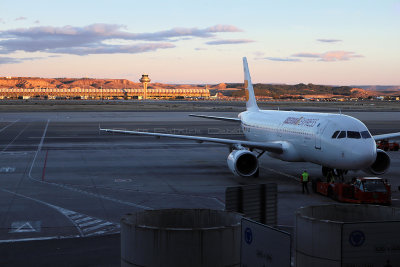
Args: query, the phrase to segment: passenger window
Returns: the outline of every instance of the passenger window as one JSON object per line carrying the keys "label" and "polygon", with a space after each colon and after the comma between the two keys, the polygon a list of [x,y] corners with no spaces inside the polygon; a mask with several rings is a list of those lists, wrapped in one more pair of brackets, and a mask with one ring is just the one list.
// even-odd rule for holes
{"label": "passenger window", "polygon": [[362,131],[361,134],[362,138],[365,139],[371,138],[371,136],[369,132],[367,131]]}
{"label": "passenger window", "polygon": [[361,137],[360,133],[355,131],[347,131],[347,137],[349,138],[356,139],[360,139]]}
{"label": "passenger window", "polygon": [[345,138],[346,138],[346,131],[341,131],[339,135],[338,134],[338,139]]}
{"label": "passenger window", "polygon": [[333,139],[336,138],[340,131],[335,131],[333,135],[332,136]]}

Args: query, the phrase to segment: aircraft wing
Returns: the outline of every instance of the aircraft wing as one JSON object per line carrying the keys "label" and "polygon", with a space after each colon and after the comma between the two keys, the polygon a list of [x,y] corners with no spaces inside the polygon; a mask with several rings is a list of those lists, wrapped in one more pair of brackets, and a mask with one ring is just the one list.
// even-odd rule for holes
{"label": "aircraft wing", "polygon": [[391,139],[399,138],[400,140],[400,132],[396,132],[398,133],[391,133],[378,135],[374,135],[373,137],[375,140],[376,141]]}
{"label": "aircraft wing", "polygon": [[235,122],[240,122],[242,121],[238,118],[221,117],[213,116],[200,115],[194,114],[189,114],[189,116],[196,117],[211,119],[218,120],[228,121]]}
{"label": "aircraft wing", "polygon": [[242,140],[237,140],[216,138],[196,136],[177,135],[173,134],[155,133],[134,131],[113,129],[98,129],[101,131],[117,133],[137,135],[159,137],[157,138],[163,137],[176,138],[181,139],[192,140],[200,143],[205,142],[210,142],[223,144],[230,145],[240,145],[244,147],[251,148],[259,149],[271,152],[278,153],[282,153],[283,149],[281,143],[269,142],[258,142]]}

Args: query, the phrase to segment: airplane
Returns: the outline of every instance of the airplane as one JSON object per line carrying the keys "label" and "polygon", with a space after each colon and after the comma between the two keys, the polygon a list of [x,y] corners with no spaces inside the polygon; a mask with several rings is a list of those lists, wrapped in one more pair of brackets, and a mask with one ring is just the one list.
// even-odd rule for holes
{"label": "airplane", "polygon": [[246,140],[238,140],[193,136],[110,129],[100,129],[101,131],[126,134],[184,139],[200,142],[210,142],[228,145],[230,150],[227,160],[227,165],[233,174],[244,177],[259,176],[259,164],[258,159],[266,152],[271,157],[290,162],[310,162],[322,166],[322,175],[327,176],[329,172],[340,176],[351,170],[362,170],[369,174],[380,175],[385,173],[390,168],[390,157],[386,152],[376,147],[376,140],[386,140],[400,137],[400,132],[372,136],[364,123],[353,117],[341,114],[269,110],[260,110],[256,101],[246,57],[243,58],[245,94],[246,100],[246,111],[240,113],[237,118],[233,118],[190,114],[189,116],[240,123]]}

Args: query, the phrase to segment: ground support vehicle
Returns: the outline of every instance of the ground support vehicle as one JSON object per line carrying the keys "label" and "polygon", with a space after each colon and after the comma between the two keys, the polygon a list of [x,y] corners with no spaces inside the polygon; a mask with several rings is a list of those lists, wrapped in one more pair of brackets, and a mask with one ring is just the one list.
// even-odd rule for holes
{"label": "ground support vehicle", "polygon": [[399,144],[395,142],[390,142],[386,140],[382,140],[377,142],[377,148],[381,149],[385,151],[398,151],[399,149]]}
{"label": "ground support vehicle", "polygon": [[376,177],[356,177],[358,178],[353,178],[351,182],[325,182],[320,179],[314,180],[312,181],[312,185],[313,191],[332,198],[341,202],[354,203],[376,204],[391,205],[391,187],[386,180]]}

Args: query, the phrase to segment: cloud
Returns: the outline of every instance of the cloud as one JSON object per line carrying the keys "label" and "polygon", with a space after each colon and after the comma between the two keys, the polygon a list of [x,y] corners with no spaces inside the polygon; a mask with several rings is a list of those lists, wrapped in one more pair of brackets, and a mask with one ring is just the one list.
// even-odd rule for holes
{"label": "cloud", "polygon": [[262,57],[262,55],[263,57],[265,53],[260,51],[255,51],[253,54],[258,58]]}
{"label": "cloud", "polygon": [[0,65],[2,64],[6,64],[19,63],[23,61],[18,60],[20,59],[9,57],[0,57]]}
{"label": "cloud", "polygon": [[206,42],[206,44],[211,45],[219,45],[234,44],[238,44],[249,43],[254,42],[254,40],[244,39],[228,39],[224,40],[218,40]]}
{"label": "cloud", "polygon": [[[195,37],[202,38],[215,38],[217,33],[230,32],[240,32],[241,30],[232,25],[217,25],[205,28],[186,28],[180,27],[162,31],[146,33],[133,33],[125,30],[125,26],[116,24],[94,24],[83,27],[63,26],[64,27],[41,26],[26,28],[20,28],[0,31],[0,54],[8,54],[16,51],[35,52],[59,53],[80,55],[118,53],[140,53],[176,47],[169,42]],[[111,40],[121,40],[122,43],[128,41],[132,42],[143,41],[147,41],[150,43],[130,44],[113,44],[107,43]],[[240,40],[231,40],[231,42],[240,42]],[[241,40],[241,42],[246,42],[246,40]]]}
{"label": "cloud", "polygon": [[299,57],[314,58],[320,58],[321,56],[321,54],[315,53],[299,53],[291,55],[294,57]]}
{"label": "cloud", "polygon": [[259,59],[264,59],[272,61],[290,62],[298,62],[302,60],[295,58],[288,58],[272,57],[263,57],[265,58],[261,58]]}
{"label": "cloud", "polygon": [[35,20],[34,23],[36,24],[40,24],[40,21],[39,20]]}
{"label": "cloud", "polygon": [[172,38],[193,37],[200,37],[205,38],[210,37],[214,37],[215,33],[228,32],[240,32],[243,31],[234,26],[230,25],[217,25],[203,29],[193,28],[184,28],[180,27],[169,30],[156,32],[152,33],[147,33],[133,34],[132,37],[137,40],[144,40],[157,41],[164,40]]}
{"label": "cloud", "polygon": [[15,21],[27,20],[27,18],[22,16],[17,18],[16,17]]}
{"label": "cloud", "polygon": [[195,48],[196,51],[200,51],[207,50],[206,48]]}
{"label": "cloud", "polygon": [[242,30],[232,25],[224,25],[218,24],[220,25],[217,25],[206,28],[207,31],[216,33],[219,32],[242,32]]}
{"label": "cloud", "polygon": [[340,42],[343,40],[335,39],[317,39],[317,41],[327,43],[333,43]]}
{"label": "cloud", "polygon": [[338,61],[346,61],[355,58],[359,58],[364,56],[354,53],[356,52],[340,51],[328,51],[330,52],[320,53],[298,53],[291,56],[296,57],[313,58],[317,58],[320,61],[325,61],[329,62]]}
{"label": "cloud", "polygon": [[286,62],[299,62],[302,60],[297,58],[283,57],[264,57],[265,53],[260,51],[257,51],[253,53],[255,56],[254,60],[267,60],[271,61]]}
{"label": "cloud", "polygon": [[25,61],[32,60],[44,59],[42,58],[44,57],[31,57],[23,58],[5,57],[0,57],[0,65],[3,64],[12,64],[21,63]]}
{"label": "cloud", "polygon": [[60,48],[56,48],[51,50],[52,53],[67,54],[81,55],[96,54],[105,54],[126,53],[133,54],[146,52],[153,51],[160,49],[174,48],[175,45],[168,43],[141,43],[143,44],[127,45],[98,45],[91,47],[76,47]]}

